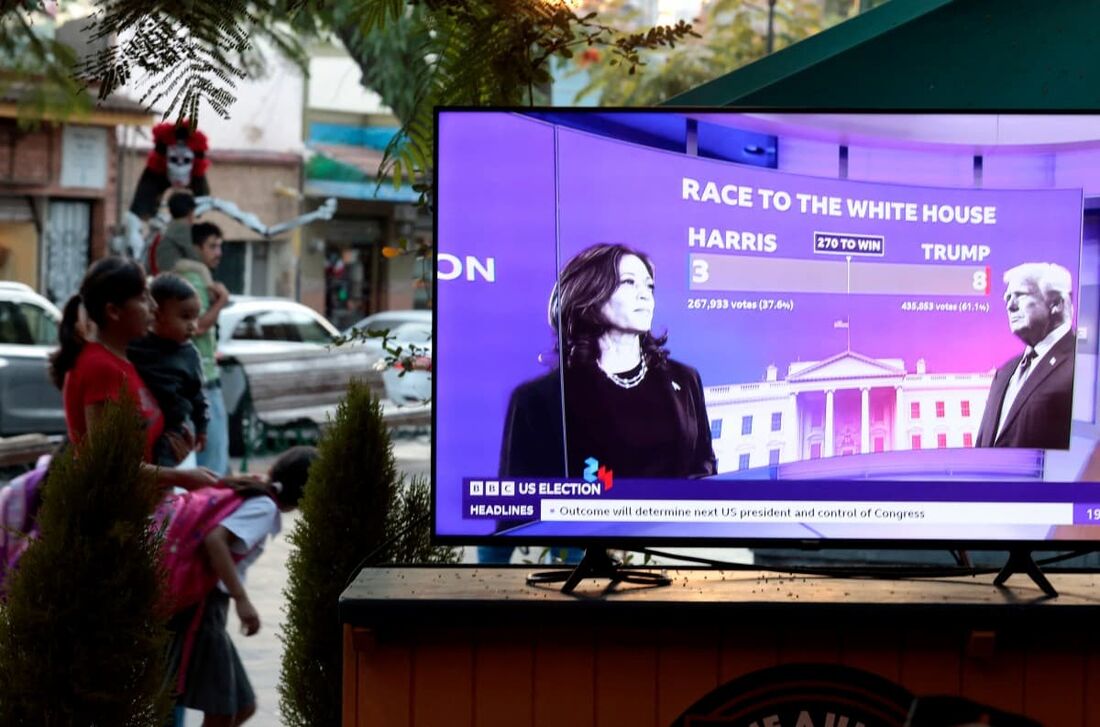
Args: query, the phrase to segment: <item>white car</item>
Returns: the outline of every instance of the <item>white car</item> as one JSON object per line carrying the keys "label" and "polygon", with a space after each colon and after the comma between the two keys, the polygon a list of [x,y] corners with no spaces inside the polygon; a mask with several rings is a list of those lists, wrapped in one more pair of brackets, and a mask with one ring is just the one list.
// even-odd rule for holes
{"label": "white car", "polygon": [[[388,331],[391,338],[400,326],[407,323],[415,323],[426,324],[430,329],[434,314],[429,310],[402,309],[385,311],[373,314],[359,321],[344,332],[345,337],[351,335],[353,331]],[[360,339],[361,343],[369,351],[380,357],[383,355],[383,336]]]}
{"label": "white car", "polygon": [[[428,403],[432,396],[431,370],[432,356],[432,327],[430,322],[413,322],[399,325],[390,332],[388,347],[395,350],[400,349],[397,362],[385,368],[382,375],[386,397],[399,406]],[[406,367],[405,363],[412,363],[411,369]]]}
{"label": "white car", "polygon": [[356,344],[333,345],[340,334],[331,323],[309,307],[288,299],[233,296],[218,318],[217,351],[230,427],[231,453],[242,453],[245,433],[257,418],[278,422],[309,421],[323,423],[324,410],[342,401],[349,379],[359,378],[371,386],[379,398],[383,392],[381,377],[373,365],[379,356]]}
{"label": "white car", "polygon": [[30,433],[59,434],[66,430],[61,394],[48,378],[48,355],[58,347],[58,328],[62,315],[55,305],[28,286],[19,282],[0,281],[0,437]]}

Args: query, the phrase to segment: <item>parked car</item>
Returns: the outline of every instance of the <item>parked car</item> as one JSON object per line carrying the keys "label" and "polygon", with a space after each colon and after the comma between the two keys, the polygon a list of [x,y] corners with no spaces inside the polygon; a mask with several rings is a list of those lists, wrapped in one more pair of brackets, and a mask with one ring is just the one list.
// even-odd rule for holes
{"label": "parked car", "polygon": [[60,434],[66,431],[61,395],[48,378],[48,354],[58,346],[58,328],[62,315],[55,305],[25,284],[14,282],[0,282],[0,437],[29,433]]}
{"label": "parked car", "polygon": [[[420,404],[430,401],[432,395],[431,376],[432,348],[432,327],[430,322],[413,322],[400,324],[391,331],[390,348],[401,349],[400,360],[393,365],[385,368],[382,375],[386,397],[398,405]],[[406,368],[405,361],[413,364],[411,368]]]}
{"label": "parked car", "polygon": [[[343,335],[348,336],[354,331],[388,331],[391,338],[400,326],[407,323],[417,323],[427,325],[430,329],[433,319],[433,311],[427,310],[400,309],[384,311],[367,316],[346,330]],[[381,357],[383,353],[383,337],[373,337],[360,340],[367,350]]]}
{"label": "parked car", "polygon": [[339,333],[324,317],[306,306],[288,299],[234,296],[219,316],[217,351],[230,427],[230,451],[236,455],[243,452],[246,435],[258,416],[270,422],[310,421],[321,424],[326,411],[342,400],[349,380],[354,377],[364,380],[381,396],[383,391],[381,375],[372,365],[380,357],[359,344],[332,346]]}

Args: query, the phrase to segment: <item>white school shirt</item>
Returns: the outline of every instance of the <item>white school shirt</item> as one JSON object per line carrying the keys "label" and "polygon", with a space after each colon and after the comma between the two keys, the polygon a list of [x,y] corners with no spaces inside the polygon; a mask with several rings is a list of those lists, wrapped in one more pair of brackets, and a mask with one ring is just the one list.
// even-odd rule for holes
{"label": "white school shirt", "polygon": [[[268,496],[255,496],[245,501],[232,513],[219,524],[237,538],[230,545],[231,553],[244,556],[235,564],[238,576],[243,586],[247,570],[263,551],[268,536],[273,536],[281,532],[281,515],[275,502]],[[224,592],[228,593],[226,586],[219,581],[219,588]]]}

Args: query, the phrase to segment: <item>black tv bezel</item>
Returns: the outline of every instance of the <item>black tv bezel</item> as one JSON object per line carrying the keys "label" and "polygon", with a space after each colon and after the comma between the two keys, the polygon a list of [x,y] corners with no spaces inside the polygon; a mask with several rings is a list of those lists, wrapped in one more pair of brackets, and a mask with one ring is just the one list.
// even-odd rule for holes
{"label": "black tv bezel", "polygon": [[[762,548],[804,550],[870,549],[875,550],[934,550],[955,549],[1001,551],[1027,550],[1034,551],[1100,550],[1100,524],[1096,540],[1029,540],[842,538],[788,538],[653,536],[531,536],[510,534],[504,531],[488,535],[462,535],[440,534],[437,529],[437,432],[436,395],[437,377],[432,375],[430,486],[431,496],[431,544],[446,546],[472,546],[495,545],[501,547],[551,544],[567,547],[596,547],[631,550],[652,546],[685,547]],[[693,106],[626,107],[524,106],[460,106],[435,107],[433,114],[433,153],[432,182],[435,195],[433,212],[432,283],[433,314],[438,304],[438,268],[439,150],[439,126],[441,113],[509,113],[526,114],[534,112],[572,113],[659,113],[682,114],[749,113],[798,114],[925,115],[1100,116],[1099,109],[1066,109],[1052,110],[929,108],[792,108],[744,105],[717,107]],[[432,323],[433,372],[438,370],[438,326]],[[1098,204],[1082,195],[1082,213]],[[514,527],[530,524],[517,522]]]}

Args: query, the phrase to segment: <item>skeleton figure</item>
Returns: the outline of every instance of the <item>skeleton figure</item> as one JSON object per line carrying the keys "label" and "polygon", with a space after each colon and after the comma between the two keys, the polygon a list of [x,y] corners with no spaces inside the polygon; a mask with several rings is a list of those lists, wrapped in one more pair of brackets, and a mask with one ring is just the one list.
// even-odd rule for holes
{"label": "skeleton figure", "polygon": [[134,192],[130,209],[125,218],[125,229],[113,243],[118,252],[127,252],[138,259],[143,259],[150,234],[149,223],[157,214],[166,191],[170,189],[189,189],[196,197],[209,195],[210,189],[205,175],[210,161],[206,158],[207,140],[204,134],[184,119],[177,123],[169,122],[158,124],[152,130],[154,148],[150,151]]}
{"label": "skeleton figure", "polygon": [[194,153],[185,143],[178,142],[168,148],[166,153],[167,163],[167,177],[172,187],[182,188],[190,185],[195,157]]}
{"label": "skeleton figure", "polygon": [[188,188],[196,197],[209,195],[210,191],[205,175],[210,161],[206,158],[207,140],[204,134],[184,120],[177,123],[167,122],[156,125],[153,129],[154,148],[149,153],[146,164],[134,193],[130,211],[140,219],[146,222],[157,213],[163,196],[169,188]]}

